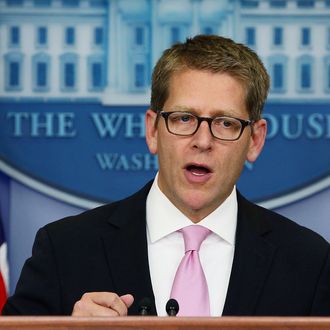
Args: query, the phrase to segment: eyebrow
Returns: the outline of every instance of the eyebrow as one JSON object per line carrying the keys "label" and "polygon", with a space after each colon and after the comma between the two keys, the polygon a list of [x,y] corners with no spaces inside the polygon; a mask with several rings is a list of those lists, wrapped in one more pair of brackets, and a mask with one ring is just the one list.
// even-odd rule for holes
{"label": "eyebrow", "polygon": [[[232,110],[214,110],[210,117],[228,116],[231,117],[238,117],[241,115]],[[187,112],[191,113],[195,115],[199,115],[200,110],[197,109],[192,107],[180,106],[175,106],[170,110],[173,111],[178,111]]]}

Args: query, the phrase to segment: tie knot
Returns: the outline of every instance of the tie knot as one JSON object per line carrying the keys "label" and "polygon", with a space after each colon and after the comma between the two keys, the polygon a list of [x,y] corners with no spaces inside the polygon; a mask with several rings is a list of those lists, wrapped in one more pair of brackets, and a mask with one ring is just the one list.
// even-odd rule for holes
{"label": "tie knot", "polygon": [[204,240],[211,232],[210,230],[202,226],[198,225],[192,225],[183,228],[180,230],[183,234],[185,246],[185,252],[193,250],[199,251],[201,245]]}

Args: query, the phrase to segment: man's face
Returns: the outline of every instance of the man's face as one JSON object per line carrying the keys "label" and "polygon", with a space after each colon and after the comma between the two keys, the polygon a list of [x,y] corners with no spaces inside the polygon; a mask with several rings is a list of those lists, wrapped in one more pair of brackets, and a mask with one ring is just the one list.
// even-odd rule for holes
{"label": "man's face", "polygon": [[[242,170],[246,160],[251,162],[255,161],[262,149],[266,133],[266,122],[262,119],[254,124],[253,135],[250,126],[246,127],[240,139],[235,141],[223,141],[212,137],[207,122],[202,122],[197,132],[191,136],[179,136],[169,133],[166,127],[164,118],[160,117],[156,128],[154,124],[157,115],[149,109],[146,115],[146,136],[149,149],[152,154],[158,154],[159,164],[159,172],[158,183],[161,190],[173,204],[194,222],[200,221],[218,207],[230,194]],[[245,104],[245,91],[239,81],[225,73],[214,73],[196,70],[186,70],[175,74],[171,77],[169,89],[169,96],[164,105],[162,111],[187,111],[202,117],[212,117],[224,115],[248,120],[249,116]]]}

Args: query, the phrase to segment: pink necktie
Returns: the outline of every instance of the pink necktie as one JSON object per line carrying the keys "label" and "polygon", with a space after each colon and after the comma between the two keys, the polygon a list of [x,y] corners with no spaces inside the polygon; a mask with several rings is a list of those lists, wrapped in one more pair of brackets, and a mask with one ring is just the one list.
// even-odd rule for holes
{"label": "pink necktie", "polygon": [[171,297],[177,300],[179,304],[179,309],[178,316],[210,316],[209,294],[206,279],[200,261],[199,254],[198,252],[203,241],[209,235],[211,231],[206,228],[199,225],[191,225],[180,230],[183,234],[185,246],[185,254],[177,270],[171,292]]}

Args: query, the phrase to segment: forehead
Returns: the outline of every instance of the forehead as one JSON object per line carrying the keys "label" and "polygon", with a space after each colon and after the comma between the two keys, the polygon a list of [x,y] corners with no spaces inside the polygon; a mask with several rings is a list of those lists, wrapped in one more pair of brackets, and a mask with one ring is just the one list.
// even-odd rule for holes
{"label": "forehead", "polygon": [[169,83],[169,94],[164,106],[165,110],[185,109],[189,109],[201,115],[208,116],[219,114],[224,114],[236,116],[245,116],[248,114],[246,106],[246,91],[242,82],[227,73],[215,73],[207,71],[187,69],[187,70],[176,72],[171,76]]}

